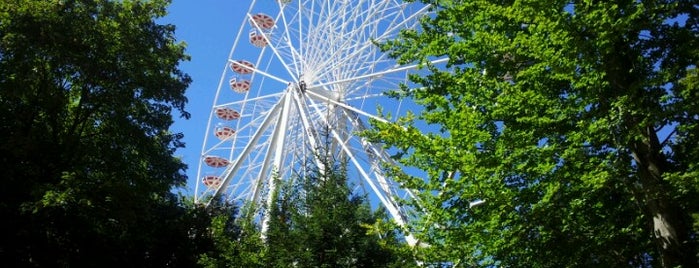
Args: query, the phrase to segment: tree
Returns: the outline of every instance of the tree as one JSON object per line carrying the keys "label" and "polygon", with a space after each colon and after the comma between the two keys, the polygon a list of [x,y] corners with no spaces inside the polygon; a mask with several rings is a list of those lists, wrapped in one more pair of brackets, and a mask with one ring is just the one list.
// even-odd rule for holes
{"label": "tree", "polygon": [[345,166],[332,165],[326,160],[323,164],[324,168],[313,167],[308,175],[299,175],[295,184],[289,181],[281,182],[281,187],[274,193],[276,202],[269,210],[271,216],[269,228],[265,239],[266,249],[264,258],[266,263],[275,267],[411,267],[416,264],[407,251],[407,244],[399,242],[397,235],[393,230],[385,227],[386,213],[382,211],[373,212],[365,197],[354,193],[347,184]]}
{"label": "tree", "polygon": [[184,164],[172,154],[181,146],[182,134],[169,132],[173,110],[186,118],[184,92],[192,79],[178,69],[179,62],[189,58],[184,53],[184,44],[176,43],[173,25],[160,25],[154,20],[165,15],[169,0],[123,1],[29,0],[0,2],[0,166],[3,172],[0,208],[3,238],[0,247],[3,264],[9,266],[100,266],[104,264],[134,267],[187,265],[197,261],[185,254],[189,247],[183,209],[170,189],[185,183]]}
{"label": "tree", "polygon": [[[426,74],[409,77],[421,88],[396,90],[395,97],[410,97],[425,108],[420,113],[404,116],[397,125],[375,122],[377,130],[366,135],[395,148],[400,163],[427,171],[428,179],[397,174],[405,185],[422,190],[421,202],[427,212],[416,227],[434,258],[454,264],[543,267],[580,266],[636,266],[693,267],[697,265],[697,216],[699,212],[699,115],[697,65],[699,61],[699,12],[695,1],[566,1],[552,0],[520,1],[426,1],[435,13],[422,19],[422,29],[405,31],[397,40],[387,42],[381,46],[401,63],[418,62],[427,68]],[[427,60],[436,57],[450,57],[447,66],[434,66]],[[421,120],[436,131],[426,133],[415,125]],[[469,201],[484,199],[485,205],[470,208]]]}
{"label": "tree", "polygon": [[200,207],[207,213],[203,218],[208,220],[207,228],[200,235],[211,239],[203,239],[203,240],[212,242],[211,247],[205,250],[199,257],[198,264],[203,267],[239,267],[243,268],[252,267],[265,267],[263,260],[264,246],[260,234],[258,226],[255,224],[252,213],[246,213],[252,207],[245,207],[240,214],[235,206],[220,199],[216,199],[207,207]]}

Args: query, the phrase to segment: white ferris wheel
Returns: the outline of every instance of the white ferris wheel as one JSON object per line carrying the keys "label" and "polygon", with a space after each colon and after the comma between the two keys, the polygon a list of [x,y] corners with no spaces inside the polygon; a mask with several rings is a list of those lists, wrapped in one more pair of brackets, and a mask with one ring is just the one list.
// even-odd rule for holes
{"label": "white ferris wheel", "polygon": [[329,142],[331,155],[346,160],[352,185],[365,190],[373,203],[383,205],[399,225],[406,225],[406,213],[397,200],[410,197],[410,193],[382,174],[381,165],[392,161],[380,144],[372,143],[355,134],[369,127],[369,120],[390,121],[380,114],[401,115],[414,106],[386,96],[385,91],[398,89],[401,83],[407,83],[407,75],[417,69],[416,65],[404,66],[398,65],[378,48],[376,43],[395,38],[402,29],[418,27],[420,17],[430,12],[428,6],[395,0],[252,0],[239,29],[217,89],[203,144],[195,194],[195,202],[206,202],[215,196],[264,204],[275,185],[273,178],[290,179],[311,159],[318,157],[317,147]]}

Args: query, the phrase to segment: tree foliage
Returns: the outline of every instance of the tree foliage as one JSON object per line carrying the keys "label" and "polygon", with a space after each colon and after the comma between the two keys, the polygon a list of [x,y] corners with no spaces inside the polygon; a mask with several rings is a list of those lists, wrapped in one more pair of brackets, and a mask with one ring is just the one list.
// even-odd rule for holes
{"label": "tree foliage", "polygon": [[324,164],[324,168],[314,167],[310,174],[296,178],[296,182],[286,180],[274,194],[276,202],[268,210],[270,214],[269,229],[265,237],[265,263],[275,267],[410,267],[416,264],[412,258],[406,244],[399,242],[396,232],[386,226],[386,214],[382,211],[373,212],[366,198],[353,192],[347,184],[347,172],[343,166]]}
{"label": "tree foliage", "polygon": [[[407,115],[396,124],[376,122],[377,130],[366,134],[395,148],[400,162],[427,171],[428,179],[397,175],[404,184],[422,190],[421,205],[426,213],[415,230],[429,246],[426,251],[434,260],[471,266],[516,266],[539,267],[584,266],[697,266],[697,216],[699,212],[699,116],[697,64],[699,57],[699,12],[695,1],[575,1],[541,0],[506,1],[476,0],[472,1],[424,0],[435,12],[422,20],[422,29],[405,31],[399,39],[383,44],[383,48],[402,63],[419,62],[429,70],[423,75],[414,75],[409,78],[422,87],[393,92],[398,97],[411,97],[425,108],[420,113]],[[450,57],[446,67],[429,64],[434,57]],[[415,125],[417,121],[424,121],[436,131],[426,133]],[[470,209],[469,201],[484,199],[484,205]]]}
{"label": "tree foliage", "polygon": [[4,186],[1,191],[2,239],[0,251],[5,266],[102,266],[106,264],[134,267],[184,265],[196,261],[185,253],[192,247],[188,240],[186,212],[170,189],[185,182],[184,164],[172,154],[181,145],[181,134],[169,132],[173,111],[186,118],[184,92],[191,80],[178,69],[179,62],[187,59],[183,45],[175,42],[173,25],[160,25],[155,20],[164,15],[168,1],[127,1],[28,0],[0,2],[0,159]]}
{"label": "tree foliage", "polygon": [[[316,169],[310,174],[300,175],[293,180],[277,180],[278,187],[271,192],[273,203],[265,207],[267,218],[259,214],[260,209],[248,203],[244,206],[241,213],[232,205],[217,199],[208,207],[198,207],[192,211],[198,211],[196,218],[200,224],[194,224],[190,235],[198,247],[194,250],[198,254],[198,265],[205,267],[402,267],[414,267],[417,263],[412,256],[413,252],[407,244],[400,241],[394,224],[387,220],[384,212],[380,211],[372,212],[365,197],[353,193],[347,184],[344,169],[331,169],[324,172]],[[268,220],[267,229],[262,234],[261,223]]]}
{"label": "tree foliage", "polygon": [[244,207],[241,214],[234,205],[218,199],[205,208],[206,214],[203,218],[208,219],[205,230],[201,235],[207,238],[201,240],[212,242],[207,249],[195,251],[201,253],[198,257],[198,265],[202,267],[209,267],[213,268],[224,267],[239,267],[243,268],[252,267],[264,267],[263,259],[264,247],[260,234],[259,227],[251,216],[255,214],[246,212],[251,207]]}

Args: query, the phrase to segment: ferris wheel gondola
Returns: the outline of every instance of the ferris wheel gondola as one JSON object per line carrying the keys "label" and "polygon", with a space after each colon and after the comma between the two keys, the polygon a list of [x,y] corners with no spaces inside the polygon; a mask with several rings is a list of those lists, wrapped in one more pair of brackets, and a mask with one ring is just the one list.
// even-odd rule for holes
{"label": "ferris wheel gondola", "polygon": [[234,136],[235,135],[235,131],[233,128],[226,126],[220,126],[215,129],[214,134],[219,140],[226,140]]}
{"label": "ferris wheel gondola", "polygon": [[217,107],[214,112],[218,118],[222,120],[229,121],[237,119],[241,117],[240,113],[239,112],[227,107]]}
{"label": "ferris wheel gondola", "polygon": [[244,60],[236,60],[238,61],[234,61],[230,64],[230,68],[236,73],[246,75],[244,74],[249,74],[253,73],[254,67],[254,66],[251,62]]}
{"label": "ferris wheel gondola", "polygon": [[229,81],[229,83],[231,88],[234,92],[239,93],[245,93],[250,89],[251,83],[249,80],[239,80],[235,78],[234,78]]}
{"label": "ferris wheel gondola", "polygon": [[202,180],[202,183],[208,188],[216,188],[221,184],[222,180],[220,177],[211,175],[207,175],[209,176],[205,176]]}
{"label": "ferris wheel gondola", "polygon": [[252,15],[252,17],[250,21],[250,24],[254,27],[258,27],[265,30],[271,30],[275,25],[274,19],[268,15],[267,15],[263,13],[257,13],[259,14]]}
{"label": "ferris wheel gondola", "polygon": [[208,166],[216,168],[224,167],[228,165],[229,163],[230,162],[226,159],[218,156],[214,156],[210,155],[204,158],[204,161]]}
{"label": "ferris wheel gondola", "polygon": [[268,42],[266,37],[262,34],[253,29],[250,33],[249,35],[250,41],[255,47],[262,48],[268,45]]}

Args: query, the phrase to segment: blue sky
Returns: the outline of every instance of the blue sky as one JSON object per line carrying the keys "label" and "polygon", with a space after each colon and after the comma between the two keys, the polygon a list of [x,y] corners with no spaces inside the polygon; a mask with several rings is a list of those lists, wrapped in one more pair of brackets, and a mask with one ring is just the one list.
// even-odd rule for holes
{"label": "blue sky", "polygon": [[194,186],[196,181],[196,171],[207,122],[219,80],[239,26],[249,5],[249,1],[233,0],[174,0],[169,9],[169,14],[160,21],[176,25],[176,35],[178,40],[187,43],[187,52],[191,57],[191,61],[181,63],[181,69],[192,77],[193,81],[187,92],[188,100],[187,111],[191,113],[191,119],[186,120],[177,117],[172,131],[185,133],[184,141],[187,147],[176,152],[189,167],[187,174],[189,178],[186,188],[187,193],[193,193]]}

